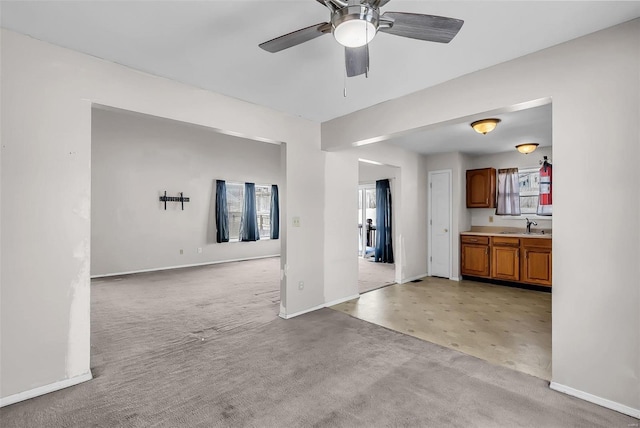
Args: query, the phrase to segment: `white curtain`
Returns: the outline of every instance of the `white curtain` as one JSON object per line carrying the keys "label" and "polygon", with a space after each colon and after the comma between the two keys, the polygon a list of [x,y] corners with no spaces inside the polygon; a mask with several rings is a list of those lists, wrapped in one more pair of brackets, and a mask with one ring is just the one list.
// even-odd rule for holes
{"label": "white curtain", "polygon": [[506,215],[519,216],[521,213],[520,206],[519,183],[519,176],[517,168],[511,168],[507,169],[498,169],[498,179],[497,202],[496,215]]}

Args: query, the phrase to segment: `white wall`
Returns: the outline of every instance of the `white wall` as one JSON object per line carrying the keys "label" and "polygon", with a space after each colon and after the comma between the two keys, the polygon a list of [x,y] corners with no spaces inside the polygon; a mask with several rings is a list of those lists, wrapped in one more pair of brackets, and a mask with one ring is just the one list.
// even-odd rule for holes
{"label": "white wall", "polygon": [[[534,153],[527,155],[519,153],[515,149],[511,151],[497,154],[474,157],[471,158],[471,169],[492,167],[498,169],[502,168],[539,169],[540,167],[539,161],[546,155],[551,162],[553,161],[552,154],[552,146],[538,148]],[[495,209],[474,208],[468,210],[471,214],[471,226],[480,226],[515,227],[524,229],[526,225],[524,218],[526,214],[521,217],[499,216],[495,215]],[[535,216],[528,217],[536,217],[535,221],[539,224],[532,229],[541,229],[548,230],[552,229],[552,218],[546,219]],[[493,217],[493,222],[490,222],[490,217]]]}
{"label": "white wall", "polygon": [[[283,142],[286,169],[282,259],[288,271],[281,291],[283,315],[293,314],[325,303],[324,253],[353,241],[350,236],[324,240],[324,194],[338,186],[340,172],[325,183],[325,154],[321,152],[320,125],[254,105],[142,73],[2,30],[2,151],[1,190],[3,202],[1,209],[1,352],[1,398],[89,373],[89,284],[91,103],[95,103],[201,125],[254,138]],[[635,172],[640,156],[638,144],[640,21],[628,23],[439,85],[323,124],[321,145],[326,149],[351,148],[353,143],[531,100],[553,97],[554,224],[553,331],[553,382],[640,410],[640,288],[640,227],[634,219],[640,217],[640,176]],[[386,148],[378,152],[379,161],[400,166],[400,205],[410,218],[402,218],[412,235],[402,242],[405,277],[426,272],[426,188],[426,171],[420,158]],[[609,228],[594,243],[590,228],[606,219]],[[303,220],[299,228],[288,227],[295,215]],[[591,204],[591,192],[601,195],[600,205]],[[358,179],[355,173],[344,169],[350,183]],[[38,269],[33,269],[35,248],[39,250]],[[624,209],[611,209],[622,201]],[[600,174],[575,173],[595,170]],[[297,290],[301,279],[305,290]]]}
{"label": "white wall", "polygon": [[[254,242],[216,243],[215,208],[215,179],[280,186],[280,145],[254,141],[217,133],[207,128],[148,116],[93,108],[92,112],[91,209],[91,276],[260,257],[280,254],[280,241],[265,239]],[[190,198],[182,211],[180,203],[168,202],[166,209],[157,197],[165,192],[170,196],[179,196],[179,192]]]}
{"label": "white wall", "polygon": [[[323,250],[325,255],[324,273],[325,277],[325,302],[335,302],[354,297],[358,295],[358,243],[357,239],[358,183],[358,164],[357,157],[352,154],[346,155],[339,153],[326,153],[325,179],[326,183],[325,202],[325,245]],[[345,240],[345,236],[352,239]]]}
{"label": "white wall", "polygon": [[[3,201],[13,201],[1,206],[1,332],[0,369],[2,376],[0,395],[4,404],[17,395],[41,387],[52,388],[84,379],[89,375],[90,339],[90,293],[91,115],[92,103],[205,126],[221,132],[264,141],[284,142],[286,173],[282,209],[283,247],[282,260],[287,268],[281,291],[283,316],[324,304],[324,201],[324,154],[320,149],[320,128],[318,124],[234,99],[136,71],[89,56],[47,44],[4,29],[1,34],[1,77],[2,129],[1,190]],[[302,218],[301,227],[287,229],[293,215]],[[305,281],[304,291],[297,290],[297,282]]]}
{"label": "white wall", "polygon": [[[640,160],[639,136],[640,52],[640,19],[630,22],[453,80],[322,124],[323,148],[334,150],[351,147],[357,143],[482,112],[491,111],[533,100],[553,98],[554,215],[553,220],[553,382],[587,398],[612,403],[640,415],[640,263],[640,191],[640,176],[636,173]],[[594,241],[593,226],[607,224]],[[598,203],[593,205],[593,195],[599,195]]]}
{"label": "white wall", "polygon": [[378,165],[362,162],[358,162],[358,178],[359,184],[375,184],[376,180],[387,179],[395,179],[399,172],[397,167],[386,165]]}

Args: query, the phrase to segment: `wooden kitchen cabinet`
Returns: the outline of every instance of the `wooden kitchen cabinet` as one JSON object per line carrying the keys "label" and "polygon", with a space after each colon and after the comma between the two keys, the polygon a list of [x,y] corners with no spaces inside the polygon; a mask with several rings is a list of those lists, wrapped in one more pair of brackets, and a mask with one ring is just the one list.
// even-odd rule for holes
{"label": "wooden kitchen cabinet", "polygon": [[483,277],[488,277],[490,273],[489,256],[489,237],[471,236],[461,236],[461,271],[462,275],[476,276]]}
{"label": "wooden kitchen cabinet", "polygon": [[512,281],[520,281],[520,239],[507,237],[491,237],[491,277],[498,279]]}
{"label": "wooden kitchen cabinet", "polygon": [[545,286],[551,286],[552,282],[552,257],[551,240],[539,239],[522,239],[523,260],[522,261],[522,276],[521,280],[526,283]]}
{"label": "wooden kitchen cabinet", "polygon": [[469,208],[494,208],[496,205],[496,170],[493,168],[485,168],[481,169],[466,170],[466,206]]}
{"label": "wooden kitchen cabinet", "polygon": [[498,234],[492,235],[460,234],[461,254],[460,262],[462,275],[472,277],[487,278],[518,283],[550,287],[552,283],[552,240],[548,238],[528,238],[523,234],[518,236]]}

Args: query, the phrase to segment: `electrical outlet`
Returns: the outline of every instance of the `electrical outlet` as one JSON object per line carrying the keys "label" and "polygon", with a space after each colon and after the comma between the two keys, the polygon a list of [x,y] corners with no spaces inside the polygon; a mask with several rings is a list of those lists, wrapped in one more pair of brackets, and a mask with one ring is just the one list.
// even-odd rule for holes
{"label": "electrical outlet", "polygon": [[202,253],[202,248],[198,247],[197,249],[197,253],[200,254]]}
{"label": "electrical outlet", "polygon": [[303,281],[299,281],[298,285],[298,289],[301,290],[305,289],[304,288],[304,283]]}
{"label": "electrical outlet", "polygon": [[493,223],[494,220],[493,216],[489,216],[489,223]]}
{"label": "electrical outlet", "polygon": [[292,221],[293,227],[300,227],[301,225],[300,217],[296,217],[298,216],[294,217],[293,216]]}

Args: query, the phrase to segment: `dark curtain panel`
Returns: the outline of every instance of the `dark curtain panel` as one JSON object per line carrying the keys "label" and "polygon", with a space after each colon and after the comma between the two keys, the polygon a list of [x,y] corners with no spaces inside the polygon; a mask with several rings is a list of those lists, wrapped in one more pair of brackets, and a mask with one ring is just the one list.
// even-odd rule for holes
{"label": "dark curtain panel", "polygon": [[229,241],[229,219],[227,203],[226,186],[226,182],[223,180],[216,180],[216,200],[215,209],[216,231],[216,242],[220,243]]}
{"label": "dark curtain panel", "polygon": [[242,215],[240,227],[240,241],[255,241],[260,240],[257,216],[256,205],[255,183],[245,183],[244,192],[244,199]]}
{"label": "dark curtain panel", "polygon": [[278,185],[271,185],[271,195],[270,218],[271,224],[270,239],[279,239],[279,200]]}
{"label": "dark curtain panel", "polygon": [[375,262],[393,263],[392,232],[392,206],[389,180],[385,179],[376,181],[376,216],[377,222],[376,229],[376,235]]}

